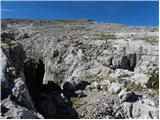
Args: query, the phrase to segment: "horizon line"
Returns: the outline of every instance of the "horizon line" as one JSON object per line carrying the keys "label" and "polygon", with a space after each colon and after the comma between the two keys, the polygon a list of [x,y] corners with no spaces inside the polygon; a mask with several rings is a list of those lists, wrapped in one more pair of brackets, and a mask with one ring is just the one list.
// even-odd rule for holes
{"label": "horizon line", "polygon": [[51,21],[62,20],[90,20],[94,22],[104,23],[117,24],[127,26],[136,26],[134,27],[138,26],[136,27],[142,27],[140,26],[145,27],[159,27],[159,22],[158,25],[133,25],[122,23],[116,22],[102,21],[104,20],[100,21],[102,20],[97,20],[89,18],[52,18],[54,19],[46,18],[0,18],[1,20],[6,19],[19,19],[24,20],[22,19],[35,20],[40,20],[44,21],[42,20],[46,21],[44,20],[48,21],[46,20],[50,21],[53,20]]}

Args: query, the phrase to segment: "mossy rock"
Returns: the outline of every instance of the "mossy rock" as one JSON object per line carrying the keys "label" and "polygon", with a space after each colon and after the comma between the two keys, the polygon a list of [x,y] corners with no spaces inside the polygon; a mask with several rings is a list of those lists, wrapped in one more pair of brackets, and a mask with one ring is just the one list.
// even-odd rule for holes
{"label": "mossy rock", "polygon": [[154,89],[159,89],[159,74],[156,73],[152,73],[150,74],[151,76],[149,80],[146,85],[148,89],[149,88]]}

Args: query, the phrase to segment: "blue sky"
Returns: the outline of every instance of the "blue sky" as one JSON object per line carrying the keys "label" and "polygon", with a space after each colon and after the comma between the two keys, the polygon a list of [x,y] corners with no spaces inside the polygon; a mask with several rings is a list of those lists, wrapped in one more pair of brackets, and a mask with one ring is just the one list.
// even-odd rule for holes
{"label": "blue sky", "polygon": [[43,1],[39,2],[34,1],[22,2],[15,2],[3,1],[1,4],[1,17],[4,18],[32,18],[37,19],[35,18],[42,19],[80,19],[87,18],[92,19],[98,21],[106,22],[119,23],[130,25],[154,26],[158,26],[158,20],[159,16],[158,11],[158,2],[148,1],[134,1],[130,2],[124,1],[103,1],[99,2],[93,1],[89,2],[85,1],[78,2],[74,1],[75,2],[69,1],[70,2],[65,1],[61,2],[51,1]]}

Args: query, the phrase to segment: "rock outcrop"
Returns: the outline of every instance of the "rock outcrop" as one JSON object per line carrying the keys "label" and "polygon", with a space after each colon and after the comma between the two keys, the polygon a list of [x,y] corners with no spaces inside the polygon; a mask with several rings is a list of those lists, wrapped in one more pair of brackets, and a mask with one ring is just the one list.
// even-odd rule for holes
{"label": "rock outcrop", "polygon": [[72,22],[58,21],[22,20],[7,20],[1,20],[5,27],[2,28],[1,55],[1,118],[15,118],[19,119],[24,118],[92,118],[104,118],[108,119],[119,118],[123,119],[128,118],[142,119],[144,118],[159,119],[159,114],[158,104],[159,98],[159,68],[158,27],[139,27],[127,26],[118,24],[100,23],[92,21],[77,21]]}

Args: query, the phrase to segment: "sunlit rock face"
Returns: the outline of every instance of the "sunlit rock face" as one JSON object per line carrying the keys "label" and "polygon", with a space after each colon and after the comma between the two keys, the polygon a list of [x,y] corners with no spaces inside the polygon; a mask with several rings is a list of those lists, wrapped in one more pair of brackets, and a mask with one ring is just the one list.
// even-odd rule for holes
{"label": "sunlit rock face", "polygon": [[15,20],[7,19],[2,21],[3,26],[1,36],[2,40],[1,49],[1,102],[1,118],[15,118],[19,119],[24,118],[76,118],[96,118],[110,119],[117,118],[133,118],[137,119],[152,118],[159,119],[159,101],[159,64],[158,31],[158,27],[151,27],[127,26],[118,24],[100,23],[88,20],[62,21],[53,21],[13,19]]}

